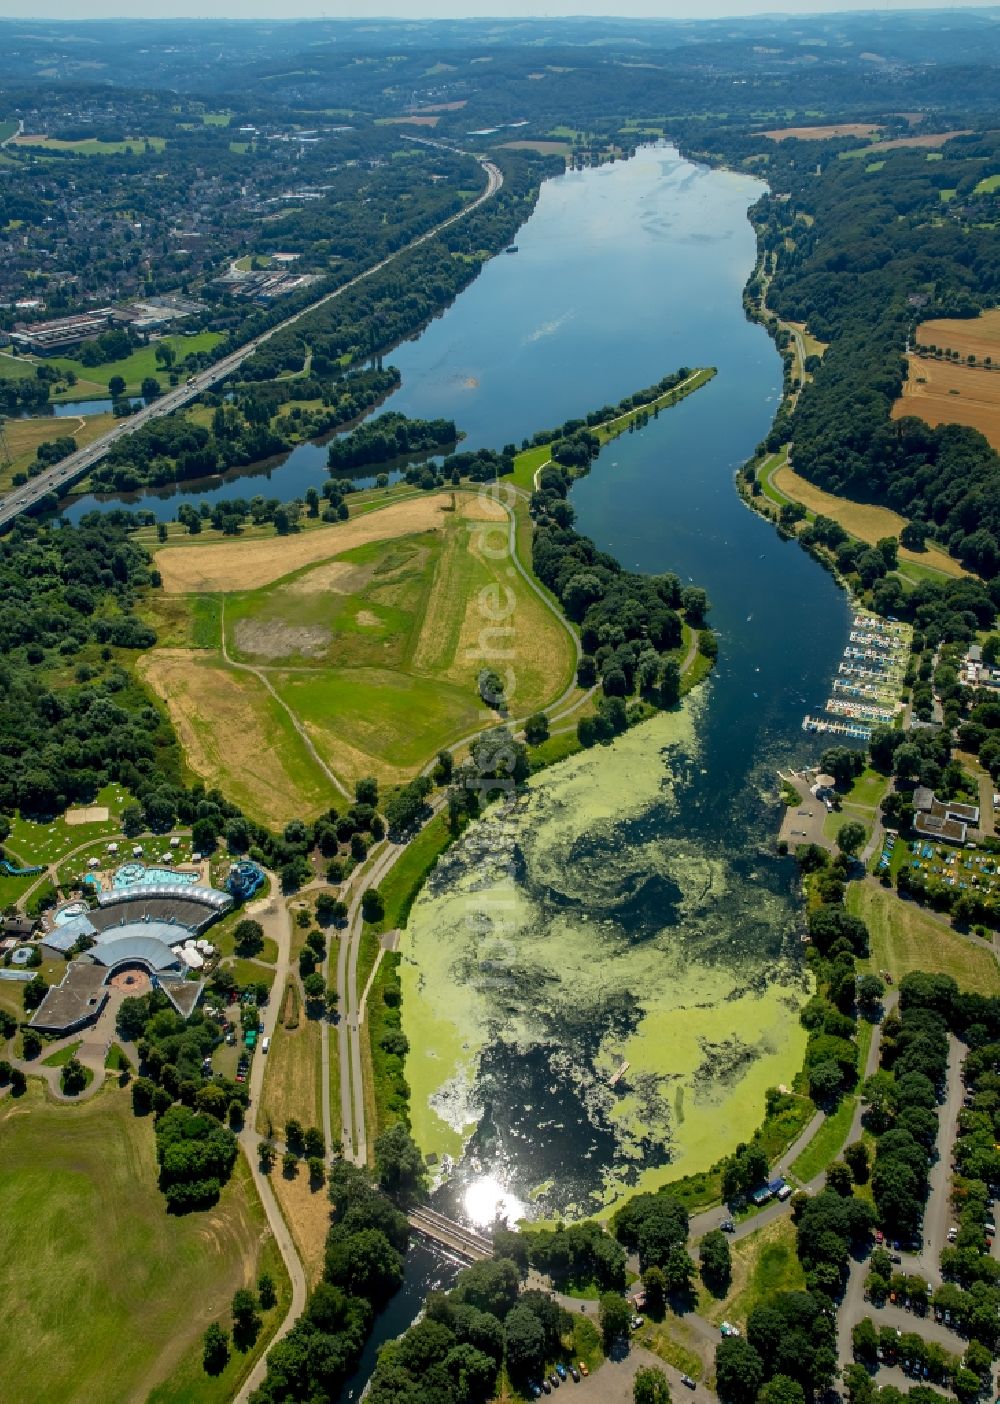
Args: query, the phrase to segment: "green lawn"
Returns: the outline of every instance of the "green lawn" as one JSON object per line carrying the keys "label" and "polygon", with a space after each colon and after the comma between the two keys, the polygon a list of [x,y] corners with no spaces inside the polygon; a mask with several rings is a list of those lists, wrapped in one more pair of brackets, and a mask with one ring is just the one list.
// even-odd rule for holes
{"label": "green lawn", "polygon": [[36,363],[19,356],[12,355],[8,352],[0,352],[0,378],[7,379],[34,379],[36,375]]}
{"label": "green lawn", "polygon": [[825,1169],[840,1153],[846,1141],[854,1115],[857,1099],[852,1095],[846,1095],[842,1099],[836,1111],[825,1120],[804,1150],[790,1167],[790,1175],[802,1184],[806,1184]]}
{"label": "green lawn", "polygon": [[0,142],[6,141],[17,132],[18,124],[16,119],[0,119]]}
{"label": "green lawn", "polygon": [[128,793],[115,784],[102,787],[93,801],[94,807],[106,807],[109,811],[109,819],[72,826],[61,816],[46,824],[24,819],[18,814],[13,820],[10,835],[4,847],[26,865],[45,865],[56,862],[77,847],[104,836],[113,836],[120,833],[120,814],[123,807],[132,800]]}
{"label": "green lawn", "polygon": [[210,351],[222,338],[220,334],[212,332],[202,332],[193,336],[175,335],[162,337],[161,341],[139,348],[126,358],[97,366],[85,366],[78,360],[62,357],[48,359],[46,363],[63,372],[72,371],[77,375],[80,384],[54,397],[64,401],[91,397],[91,392],[84,383],[106,389],[112,377],[121,376],[126,382],[126,393],[139,393],[142,380],[148,376],[156,376],[165,389],[168,385],[168,375],[155,360],[155,346],[161,344],[171,345],[179,362],[188,354]]}
{"label": "green lawn", "polygon": [[[4,1184],[4,1213],[0,1222],[0,1287],[11,1320],[30,1324],[30,1350],[22,1333],[7,1330],[0,1339],[0,1378],[17,1382],[17,1398],[107,1404],[152,1398],[160,1404],[215,1404],[232,1398],[251,1361],[240,1356],[218,1380],[210,1380],[200,1368],[200,1339],[209,1321],[220,1319],[228,1326],[228,1307],[235,1287],[254,1283],[264,1263],[284,1294],[288,1281],[274,1252],[262,1211],[243,1160],[213,1211],[180,1217],[169,1216],[157,1186],[152,1120],[133,1117],[128,1093],[112,1088],[77,1106],[55,1106],[33,1084],[24,1098],[5,1101],[0,1109],[0,1176]],[[269,1312],[266,1327],[272,1331],[281,1313]]]}
{"label": "green lawn", "polygon": [[985,194],[994,194],[1000,187],[1000,174],[995,174],[979,181],[975,188],[973,193],[978,195]]}
{"label": "green lawn", "polygon": [[41,1060],[43,1066],[54,1068],[63,1067],[75,1056],[81,1046],[82,1040],[78,1040],[65,1046]]}

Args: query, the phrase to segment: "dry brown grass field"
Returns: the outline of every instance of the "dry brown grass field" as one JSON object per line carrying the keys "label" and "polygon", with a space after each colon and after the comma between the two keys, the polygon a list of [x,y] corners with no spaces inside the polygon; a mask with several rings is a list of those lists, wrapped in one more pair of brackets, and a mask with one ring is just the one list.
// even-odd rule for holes
{"label": "dry brown grass field", "polygon": [[775,141],[781,141],[789,139],[810,140],[824,140],[841,137],[873,138],[881,129],[876,125],[860,123],[842,123],[823,126],[806,126],[782,128],[765,131],[763,135]]}
{"label": "dry brown grass field", "polygon": [[233,669],[197,650],[163,649],[147,653],[139,662],[140,675],[167,707],[191,770],[210,786],[222,786],[232,799],[263,822],[279,829],[292,818],[313,818],[330,804],[330,787],[280,708],[259,679],[249,672]]}
{"label": "dry brown grass field", "polygon": [[869,149],[873,151],[882,151],[906,147],[917,147],[929,149],[939,148],[949,141],[957,137],[970,134],[968,129],[957,129],[944,132],[895,138],[876,142]]}
{"label": "dry brown grass field", "polygon": [[252,590],[271,583],[307,565],[313,564],[374,541],[387,540],[431,529],[441,523],[441,512],[456,510],[468,520],[503,520],[503,508],[483,494],[471,495],[442,492],[403,501],[346,522],[292,536],[198,544],[170,545],[155,553],[166,593],[208,593]]}
{"label": "dry brown grass field", "polygon": [[568,143],[560,141],[542,139],[534,141],[529,140],[519,141],[514,141],[503,143],[501,149],[520,150],[529,150],[544,154],[568,155],[571,149]]}
{"label": "dry brown grass field", "polygon": [[[887,508],[853,501],[827,493],[793,471],[791,467],[785,465],[772,472],[771,481],[780,493],[803,504],[808,510],[835,520],[852,535],[870,544],[886,537],[898,537],[907,519]],[[935,546],[930,544],[924,552],[914,552],[901,547],[898,554],[901,559],[954,576],[968,575],[960,563]]]}

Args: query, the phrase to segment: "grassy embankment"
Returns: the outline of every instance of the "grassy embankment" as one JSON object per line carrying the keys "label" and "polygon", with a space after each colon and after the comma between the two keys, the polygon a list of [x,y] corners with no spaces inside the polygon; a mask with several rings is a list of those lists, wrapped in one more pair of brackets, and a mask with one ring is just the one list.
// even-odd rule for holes
{"label": "grassy embankment", "polygon": [[951,975],[963,989],[991,995],[1000,994],[1000,970],[990,944],[953,930],[948,921],[912,902],[901,900],[893,890],[884,888],[874,879],[850,884],[847,897],[847,910],[865,920],[870,932],[871,950],[869,961],[862,968],[889,970],[896,982],[905,974],[918,971]]}
{"label": "grassy embankment", "polygon": [[[606,424],[593,426],[593,431],[601,441],[602,447],[620,437],[644,414],[654,414],[677,404],[709,382],[717,373],[714,367],[695,369],[687,381],[653,400],[636,407]],[[508,479],[516,486],[529,492],[533,490],[535,472],[551,459],[552,442],[522,450],[515,458],[513,472]]]}
{"label": "grassy embankment", "polygon": [[[17,1384],[19,1398],[58,1399],[74,1404],[99,1398],[111,1404],[142,1398],[164,1404],[220,1404],[231,1399],[288,1306],[289,1284],[244,1162],[240,1160],[215,1209],[182,1217],[168,1216],[157,1183],[152,1121],[133,1117],[128,1094],[111,1087],[80,1106],[55,1106],[33,1085],[24,1098],[0,1105],[0,1170],[5,1186],[5,1207],[0,1235],[0,1283],[11,1321],[24,1323],[32,1338],[27,1351],[23,1331],[7,1330],[0,1341],[0,1376]],[[234,1354],[224,1373],[214,1379],[203,1373],[200,1337],[212,1319],[229,1327],[228,1306],[237,1286],[253,1285],[265,1269],[278,1285],[279,1305],[264,1315],[264,1329],[253,1353]]]}
{"label": "grassy embankment", "polygon": [[[860,503],[824,492],[794,472],[788,462],[788,447],[769,456],[758,470],[762,496],[778,510],[787,503],[798,502],[806,508],[806,521],[811,523],[820,513],[836,522],[852,537],[872,546],[885,537],[898,537],[907,520],[888,508]],[[943,576],[958,577],[968,574],[960,563],[932,544],[923,552],[915,552],[901,547],[898,552],[899,566],[896,573],[905,585],[912,586],[927,578],[940,580]],[[760,497],[750,500],[760,506]]]}

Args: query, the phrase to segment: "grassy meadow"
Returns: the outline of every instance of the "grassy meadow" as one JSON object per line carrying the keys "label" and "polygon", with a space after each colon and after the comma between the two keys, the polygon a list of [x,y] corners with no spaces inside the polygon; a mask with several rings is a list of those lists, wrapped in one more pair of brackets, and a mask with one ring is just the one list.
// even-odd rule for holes
{"label": "grassy meadow", "polygon": [[[215,1209],[182,1217],[168,1215],[157,1186],[152,1119],[133,1117],[128,1093],[111,1087],[80,1106],[56,1106],[33,1085],[25,1097],[0,1103],[0,1176],[5,1186],[4,1214],[0,1223],[0,1284],[12,1327],[0,1337],[0,1377],[17,1383],[17,1397],[85,1404],[99,1398],[106,1404],[151,1398],[162,1404],[219,1404],[233,1397],[253,1358],[235,1354],[223,1375],[211,1380],[201,1368],[201,1337],[209,1321],[221,1319],[227,1327],[229,1302],[237,1286],[252,1285],[266,1266],[287,1301],[287,1282],[247,1169],[242,1159]],[[282,1315],[280,1305],[266,1316],[260,1346]]]}
{"label": "grassy meadow", "polygon": [[476,687],[479,670],[493,659],[515,682],[509,693],[512,716],[522,717],[556,700],[572,682],[576,652],[568,629],[512,565],[506,522],[472,495],[447,493],[395,504],[338,526],[306,532],[286,542],[276,537],[185,546],[172,542],[158,554],[168,591],[155,603],[155,622],[164,644],[145,657],[140,670],[169,707],[193,772],[222,787],[252,813],[270,824],[317,813],[328,804],[329,785],[306,742],[345,786],[370,773],[387,785],[411,779],[441,749],[489,724]]}
{"label": "grassy meadow", "polygon": [[865,920],[870,932],[871,952],[868,964],[874,970],[887,969],[897,982],[903,975],[916,971],[952,975],[962,989],[989,995],[1000,995],[1000,969],[992,949],[951,929],[946,919],[940,918],[911,901],[903,901],[890,889],[883,888],[874,881],[850,884],[847,896],[847,910]]}

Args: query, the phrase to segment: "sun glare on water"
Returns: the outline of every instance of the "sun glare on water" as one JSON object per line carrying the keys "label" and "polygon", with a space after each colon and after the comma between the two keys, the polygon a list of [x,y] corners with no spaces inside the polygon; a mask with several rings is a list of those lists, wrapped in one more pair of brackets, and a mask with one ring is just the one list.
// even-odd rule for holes
{"label": "sun glare on water", "polygon": [[527,1208],[523,1201],[510,1192],[495,1176],[487,1175],[478,1178],[471,1183],[465,1192],[464,1201],[465,1214],[474,1226],[482,1228],[490,1227],[499,1219],[512,1225],[526,1216]]}

